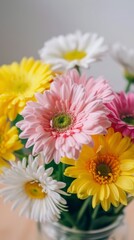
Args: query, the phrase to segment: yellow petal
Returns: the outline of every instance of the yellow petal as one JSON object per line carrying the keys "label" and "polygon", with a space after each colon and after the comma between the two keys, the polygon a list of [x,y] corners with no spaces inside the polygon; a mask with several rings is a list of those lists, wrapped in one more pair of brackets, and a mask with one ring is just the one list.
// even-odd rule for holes
{"label": "yellow petal", "polygon": [[126,193],[121,189],[119,189],[119,200],[123,205],[127,205],[127,200]]}
{"label": "yellow petal", "polygon": [[104,199],[101,203],[102,207],[105,211],[108,211],[110,207],[110,205],[111,205],[109,200],[107,199],[108,200]]}
{"label": "yellow petal", "polygon": [[131,140],[129,137],[124,137],[118,144],[116,147],[116,153],[120,155],[121,153],[126,151],[130,146]]}
{"label": "yellow petal", "polygon": [[134,160],[132,159],[128,159],[126,160],[122,160],[120,166],[121,171],[127,171],[133,169],[134,169]]}
{"label": "yellow petal", "polygon": [[92,206],[94,209],[99,202],[100,202],[98,193],[94,194],[94,195],[92,199]]}
{"label": "yellow petal", "polygon": [[117,186],[124,190],[128,192],[133,189],[134,189],[134,177],[132,178],[128,176],[120,176],[115,183]]}
{"label": "yellow petal", "polygon": [[105,198],[105,187],[106,186],[102,185],[100,187],[100,197],[99,197],[101,201]]}
{"label": "yellow petal", "polygon": [[75,161],[77,160],[66,158],[67,157],[63,157],[63,159],[62,157],[60,161],[63,163],[70,165],[75,165]]}
{"label": "yellow petal", "polygon": [[116,151],[117,147],[120,142],[122,138],[121,134],[118,132],[116,133],[110,137],[109,142],[110,149],[113,151],[113,148],[115,153],[116,155],[118,151]]}
{"label": "yellow petal", "polygon": [[110,196],[112,194],[113,195],[115,200],[119,201],[119,193],[118,189],[114,183],[110,183],[112,184],[109,184],[109,187],[111,192]]}

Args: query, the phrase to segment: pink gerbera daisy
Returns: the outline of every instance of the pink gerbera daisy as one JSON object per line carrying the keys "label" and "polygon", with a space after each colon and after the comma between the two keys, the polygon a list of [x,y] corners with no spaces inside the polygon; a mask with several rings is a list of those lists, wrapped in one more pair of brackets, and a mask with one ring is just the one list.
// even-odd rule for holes
{"label": "pink gerbera daisy", "polygon": [[22,113],[24,120],[20,121],[17,125],[23,131],[20,135],[21,138],[28,138],[26,145],[27,148],[34,145],[33,150],[33,155],[35,155],[42,151],[45,157],[45,162],[47,163],[54,159],[56,163],[59,163],[61,157],[65,156],[69,158],[73,158],[77,159],[81,150],[82,145],[85,144],[92,146],[93,145],[93,141],[91,136],[97,134],[105,134],[107,129],[111,124],[107,117],[108,111],[104,105],[101,99],[97,99],[96,96],[90,96],[91,92],[89,92],[89,96],[87,96],[85,89],[82,85],[76,84],[70,77],[68,81],[64,81],[66,75],[63,75],[63,81],[55,81],[51,84],[51,88],[42,94],[38,93],[36,94],[37,102],[28,102],[25,108]]}
{"label": "pink gerbera daisy", "polygon": [[[78,71],[75,69],[68,71],[64,76],[64,81],[68,82],[69,79],[73,80],[73,82],[78,84],[79,85],[83,85],[85,89],[86,93],[87,96],[93,98],[91,97],[96,97],[96,99],[100,99],[101,98],[104,104],[105,103],[110,102],[114,97],[114,93],[111,87],[107,81],[101,77],[97,78],[96,80],[92,77],[87,77],[85,73],[81,75],[79,75]],[[60,77],[59,75],[55,80],[56,82],[56,79],[59,83],[59,86],[62,81],[63,83],[63,75]]]}
{"label": "pink gerbera daisy", "polygon": [[112,127],[116,130],[114,131],[119,131],[121,132],[123,136],[127,136],[131,137],[134,141],[134,93],[130,93],[126,94],[125,92],[122,92],[118,94],[117,93],[114,99],[109,103],[106,104],[110,111],[109,118],[112,123]]}

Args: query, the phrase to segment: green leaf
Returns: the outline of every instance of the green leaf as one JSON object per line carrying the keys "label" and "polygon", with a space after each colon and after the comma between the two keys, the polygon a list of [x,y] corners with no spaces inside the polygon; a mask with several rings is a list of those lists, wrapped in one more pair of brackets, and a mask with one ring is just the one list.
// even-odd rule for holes
{"label": "green leaf", "polygon": [[117,215],[115,216],[103,216],[96,219],[94,219],[94,222],[93,220],[89,229],[90,229],[90,230],[102,228],[107,226],[112,223],[116,220],[118,216]]}

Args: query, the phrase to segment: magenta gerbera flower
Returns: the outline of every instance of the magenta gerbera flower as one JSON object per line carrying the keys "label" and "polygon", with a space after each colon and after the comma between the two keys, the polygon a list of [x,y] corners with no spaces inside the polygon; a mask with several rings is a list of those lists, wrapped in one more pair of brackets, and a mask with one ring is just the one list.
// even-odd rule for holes
{"label": "magenta gerbera flower", "polygon": [[132,140],[134,140],[134,93],[130,93],[126,94],[125,92],[122,92],[118,94],[117,93],[114,99],[109,103],[106,104],[110,111],[109,118],[112,123],[112,127],[117,131],[121,132],[123,136],[127,136],[131,137]]}
{"label": "magenta gerbera flower", "polygon": [[89,96],[87,96],[85,88],[80,84],[76,84],[70,77],[68,81],[64,81],[65,75],[63,75],[61,82],[61,76],[59,81],[55,81],[51,84],[51,88],[42,94],[38,93],[36,94],[37,102],[28,102],[25,108],[22,113],[24,120],[20,121],[17,125],[23,131],[20,135],[21,138],[28,138],[26,145],[27,148],[34,145],[33,150],[33,156],[42,151],[45,157],[45,162],[47,163],[54,159],[56,163],[59,163],[61,157],[65,156],[69,158],[77,159],[81,150],[82,145],[85,144],[92,146],[93,144],[92,135],[99,134],[105,134],[107,129],[111,124],[107,117],[108,111],[104,105],[101,99],[98,99],[89,92]]}

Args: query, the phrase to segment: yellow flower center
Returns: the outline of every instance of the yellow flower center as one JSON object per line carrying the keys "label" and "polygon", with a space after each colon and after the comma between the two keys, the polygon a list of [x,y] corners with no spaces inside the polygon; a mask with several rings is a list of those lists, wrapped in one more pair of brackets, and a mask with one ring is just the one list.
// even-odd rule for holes
{"label": "yellow flower center", "polygon": [[45,198],[47,194],[44,192],[42,187],[40,183],[40,182],[35,181],[31,181],[26,183],[25,182],[24,188],[27,195],[32,199],[41,199]]}
{"label": "yellow flower center", "polygon": [[131,73],[126,70],[124,72],[125,79],[126,78],[129,82],[134,83],[134,74]]}
{"label": "yellow flower center", "polygon": [[30,84],[30,83],[27,78],[23,73],[22,75],[18,76],[17,75],[13,75],[11,81],[10,80],[11,84],[10,89],[8,89],[8,91],[19,94],[22,94],[28,91]]}
{"label": "yellow flower center", "polygon": [[119,161],[117,157],[113,155],[107,154],[103,155],[100,155],[93,159],[89,162],[88,163],[88,167],[89,171],[93,174],[94,179],[100,184],[105,184],[115,182],[118,177],[120,173]]}
{"label": "yellow flower center", "polygon": [[87,54],[85,53],[87,52],[76,50],[76,49],[65,53],[63,56],[64,59],[68,61],[79,60],[83,59]]}

